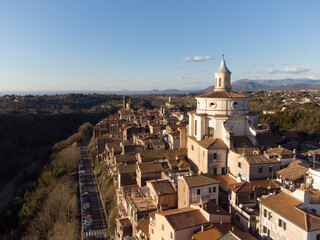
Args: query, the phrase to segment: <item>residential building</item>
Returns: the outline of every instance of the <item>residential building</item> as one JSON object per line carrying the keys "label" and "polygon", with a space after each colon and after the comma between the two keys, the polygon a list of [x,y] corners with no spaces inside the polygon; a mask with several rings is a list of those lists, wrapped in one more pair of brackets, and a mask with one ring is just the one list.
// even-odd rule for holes
{"label": "residential building", "polygon": [[150,235],[152,240],[171,240],[190,239],[195,231],[201,229],[202,225],[207,225],[209,222],[201,212],[199,209],[188,207],[184,207],[186,208],[182,208],[156,213],[153,219],[150,215],[150,225],[149,229]]}
{"label": "residential building", "polygon": [[146,185],[150,190],[150,194],[155,204],[159,209],[164,210],[177,208],[177,201],[178,199],[176,190],[172,184],[168,179],[155,179],[157,180],[152,180],[146,181]]}
{"label": "residential building", "polygon": [[306,177],[308,170],[308,168],[303,165],[300,165],[301,161],[297,160],[295,161],[290,163],[287,167],[280,170],[276,172],[277,176],[277,180],[281,185],[282,186],[292,191],[304,185]]}
{"label": "residential building", "polygon": [[164,169],[162,166],[162,164],[158,162],[147,162],[143,163],[137,163],[136,166],[136,180],[137,184],[141,187],[146,185],[146,181],[149,180],[159,179],[161,178],[161,174]]}
{"label": "residential building", "polygon": [[305,189],[298,189],[290,195],[288,192],[281,192],[275,195],[268,195],[260,198],[260,223],[259,230],[260,236],[264,239],[283,239],[294,240],[298,239],[315,240],[320,239],[320,217],[308,209],[309,201],[309,191]]}
{"label": "residential building", "polygon": [[205,174],[195,175],[178,177],[178,208],[186,207],[190,206],[190,204],[199,202],[207,200],[211,200],[216,203],[218,203],[219,191],[218,192],[219,186],[219,182],[209,175]]}

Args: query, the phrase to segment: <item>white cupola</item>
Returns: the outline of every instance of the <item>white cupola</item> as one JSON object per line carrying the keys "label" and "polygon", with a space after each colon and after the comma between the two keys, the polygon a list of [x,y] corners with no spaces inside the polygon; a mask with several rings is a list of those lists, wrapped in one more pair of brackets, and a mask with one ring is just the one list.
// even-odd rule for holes
{"label": "white cupola", "polygon": [[214,91],[230,91],[231,89],[231,72],[227,67],[224,58],[224,54],[219,68],[215,73],[215,87]]}

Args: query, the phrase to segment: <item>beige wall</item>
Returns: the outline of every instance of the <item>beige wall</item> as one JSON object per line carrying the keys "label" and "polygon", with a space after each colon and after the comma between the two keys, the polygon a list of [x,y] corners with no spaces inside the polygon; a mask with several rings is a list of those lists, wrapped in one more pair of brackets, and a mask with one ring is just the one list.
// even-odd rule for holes
{"label": "beige wall", "polygon": [[158,196],[154,190],[154,189],[151,183],[147,181],[146,186],[150,189],[150,193],[153,200],[156,206],[158,204],[159,206],[163,205],[167,205],[169,209],[170,208],[177,208],[177,193],[162,195]]}
{"label": "beige wall", "polygon": [[[211,149],[209,150],[204,148],[199,145],[199,143],[190,138],[188,140],[188,157],[195,170],[196,173],[208,173],[213,175],[214,173],[214,168],[217,168],[217,174],[222,174],[222,168],[224,167],[226,174],[227,168],[227,149]],[[217,159],[213,159],[214,153],[217,153]],[[209,160],[212,165],[208,165]]]}
{"label": "beige wall", "polygon": [[[164,239],[165,240],[172,240],[170,239],[177,240],[187,240],[191,239],[194,232],[200,230],[201,226],[196,226],[191,228],[185,229],[178,231],[175,232],[173,228],[171,226],[167,221],[165,217],[158,214],[156,214],[155,217],[155,225],[154,227],[150,226],[149,231],[150,229],[150,239],[153,240],[160,240]],[[170,234],[172,231],[172,237],[174,238],[170,238]],[[162,223],[164,226],[164,230],[162,230]],[[154,230],[154,234],[152,234],[152,227]]]}
{"label": "beige wall", "polygon": [[[201,197],[205,199],[215,200],[218,205],[219,184],[215,184],[194,188],[188,188],[187,184],[183,178],[179,177],[178,180],[178,208],[187,207],[192,203],[199,202]],[[197,195],[197,189],[200,189],[200,195]],[[209,186],[212,190],[211,194],[210,192],[209,194]],[[213,192],[213,187],[215,187],[215,192]]]}
{"label": "beige wall", "polygon": [[178,177],[178,208],[181,208],[189,206],[189,191],[188,187],[183,179]]}
{"label": "beige wall", "polygon": [[[266,226],[270,231],[270,236],[272,239],[287,240],[296,240],[301,239],[312,240],[310,239],[316,240],[316,234],[320,234],[320,230],[311,232],[308,233],[296,225],[287,220],[274,212],[268,208],[262,205],[260,205],[260,227],[259,232],[261,236],[267,236],[267,234],[263,232],[263,226]],[[286,230],[285,230],[281,227],[278,226],[278,224],[279,218],[286,222]],[[269,219],[268,217],[264,217],[264,209],[265,209],[269,212],[271,212],[271,216],[273,216]]]}
{"label": "beige wall", "polygon": [[[173,238],[174,240],[174,230],[164,216],[157,214],[155,216],[155,225],[153,229],[154,233],[153,235],[151,230],[150,232],[150,236],[151,240],[160,240],[164,239],[167,240],[171,239],[170,236],[170,232],[172,232]],[[164,230],[162,230],[162,223],[164,226]]]}

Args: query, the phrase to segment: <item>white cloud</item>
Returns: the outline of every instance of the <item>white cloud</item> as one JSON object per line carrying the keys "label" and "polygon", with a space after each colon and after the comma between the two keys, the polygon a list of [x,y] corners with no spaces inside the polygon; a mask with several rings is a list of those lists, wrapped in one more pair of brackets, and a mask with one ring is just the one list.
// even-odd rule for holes
{"label": "white cloud", "polygon": [[271,68],[263,71],[264,74],[282,74],[280,73],[289,74],[297,74],[304,73],[310,71],[310,70],[305,68],[291,67],[283,67],[285,68],[277,69],[273,69]]}
{"label": "white cloud", "polygon": [[246,70],[242,72],[245,74],[251,74],[251,70]]}
{"label": "white cloud", "polygon": [[307,49],[305,48],[295,48],[295,51],[305,51]]}
{"label": "white cloud", "polygon": [[307,78],[314,79],[315,80],[319,80],[320,78],[320,72],[316,72],[311,75],[307,76]]}
{"label": "white cloud", "polygon": [[193,57],[186,57],[182,59],[182,61],[187,62],[201,62],[211,60],[213,60],[213,58],[209,56],[202,56],[204,57],[199,56],[195,56]]}

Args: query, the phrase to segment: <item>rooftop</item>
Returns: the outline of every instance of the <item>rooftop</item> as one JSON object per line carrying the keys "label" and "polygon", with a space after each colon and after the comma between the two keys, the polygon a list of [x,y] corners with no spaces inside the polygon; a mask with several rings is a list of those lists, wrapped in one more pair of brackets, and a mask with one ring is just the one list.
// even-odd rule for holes
{"label": "rooftop", "polygon": [[224,141],[220,139],[216,139],[212,137],[209,137],[205,139],[199,141],[193,136],[187,136],[190,138],[195,141],[199,143],[199,145],[206,149],[228,149],[228,148],[224,142]]}
{"label": "rooftop", "polygon": [[249,165],[262,164],[269,164],[274,163],[281,164],[281,162],[276,159],[269,159],[263,154],[260,154],[256,155],[250,155],[244,156],[244,157],[249,164]]}
{"label": "rooftop", "polygon": [[231,91],[213,91],[209,93],[202,94],[196,97],[197,98],[247,98],[249,97],[245,94],[235,92]]}
{"label": "rooftop", "polygon": [[123,218],[119,218],[117,219],[122,227],[126,227],[131,226],[131,223],[128,217],[121,217]]}
{"label": "rooftop", "polygon": [[189,188],[191,188],[203,186],[215,184],[219,184],[219,181],[218,181],[211,176],[206,174],[199,174],[201,175],[184,176],[185,181]]}
{"label": "rooftop", "polygon": [[136,228],[138,233],[140,229],[144,234],[147,234],[145,235],[150,236],[149,231],[149,225],[150,219],[149,218],[145,219],[141,221],[139,221],[137,226]]}
{"label": "rooftop", "polygon": [[205,231],[200,231],[194,234],[193,237],[194,240],[216,240],[220,239],[223,235],[219,230],[210,225],[203,230]]}
{"label": "rooftop", "polygon": [[211,224],[216,228],[220,231],[220,232],[224,234],[229,234],[227,233],[232,232],[238,239],[243,240],[258,240],[254,236],[247,232],[243,232],[238,228],[235,226],[231,224]]}
{"label": "rooftop", "polygon": [[155,192],[158,196],[163,195],[172,194],[176,193],[176,191],[173,186],[171,182],[167,179],[163,179],[159,180],[151,180],[146,182],[150,182]]}
{"label": "rooftop", "polygon": [[142,212],[147,211],[156,210],[156,206],[154,204],[151,196],[150,195],[150,189],[145,186],[146,187],[141,187],[134,190],[129,194],[126,197],[131,204],[134,209],[138,212]]}
{"label": "rooftop", "polygon": [[294,153],[294,152],[290,150],[279,146],[280,147],[274,148],[270,148],[265,151],[265,154],[269,156],[274,156],[289,155],[293,155]]}
{"label": "rooftop", "polygon": [[277,184],[272,180],[254,180],[256,181],[244,182],[231,184],[230,187],[231,191],[238,193],[241,192],[250,192],[268,189],[271,190],[280,189],[280,186]]}
{"label": "rooftop", "polygon": [[159,150],[148,150],[142,151],[139,153],[141,157],[141,159],[158,159],[162,158],[163,159],[167,157],[170,157],[183,156],[187,155],[187,149],[185,148],[180,148],[182,149],[177,149]]}
{"label": "rooftop", "polygon": [[156,213],[156,215],[160,215],[164,216],[175,231],[179,231],[180,230],[189,228],[207,223],[208,223],[207,219],[203,216],[200,210],[189,207],[188,207],[177,209],[165,211],[160,213]]}
{"label": "rooftop", "polygon": [[134,164],[130,164],[128,165],[120,165],[118,168],[118,170],[120,174],[135,173],[136,171],[136,165]]}
{"label": "rooftop", "polygon": [[205,202],[201,202],[190,204],[190,206],[192,206],[199,207],[203,209],[210,214],[219,215],[230,215],[229,213],[218,205],[211,201],[203,201]]}
{"label": "rooftop", "polygon": [[293,181],[297,180],[305,176],[308,170],[309,169],[305,167],[298,164],[290,164],[289,166],[278,171],[277,170],[277,175],[279,175],[282,177],[283,177],[288,180]]}
{"label": "rooftop", "polygon": [[226,149],[228,148],[226,144],[225,144],[223,140],[219,139],[216,139],[212,137],[207,137],[209,138],[204,139],[200,141],[199,140],[199,145],[203,147],[203,148],[210,149],[216,149],[221,148]]}
{"label": "rooftop", "polygon": [[139,163],[137,164],[139,169],[140,169],[141,173],[147,173],[160,172],[164,170],[161,164],[162,163],[154,162],[147,162],[143,163]]}
{"label": "rooftop", "polygon": [[220,187],[225,190],[228,190],[229,189],[231,184],[236,183],[238,182],[232,177],[227,175],[215,175],[213,178],[220,182],[219,187]]}
{"label": "rooftop", "polygon": [[305,231],[309,231],[320,230],[320,217],[312,214],[303,210],[299,209],[298,206],[302,204],[299,200],[283,192],[281,192],[275,195],[270,195],[260,198],[261,204],[269,208],[284,218],[293,223]]}

